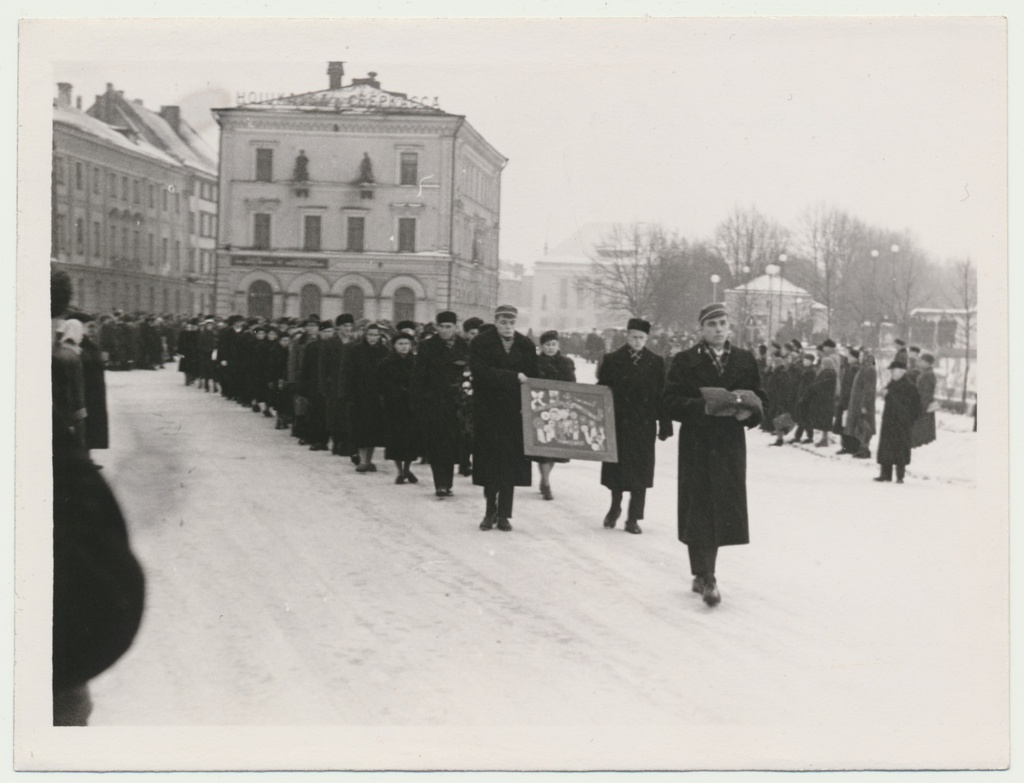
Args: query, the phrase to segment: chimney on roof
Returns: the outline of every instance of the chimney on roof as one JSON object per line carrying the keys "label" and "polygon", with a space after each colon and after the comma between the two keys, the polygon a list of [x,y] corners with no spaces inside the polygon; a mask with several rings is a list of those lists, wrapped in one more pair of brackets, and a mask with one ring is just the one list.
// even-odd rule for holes
{"label": "chimney on roof", "polygon": [[76,96],[75,105],[75,106],[77,110],[81,110],[82,108],[82,98],[79,94],[79,96]]}
{"label": "chimney on roof", "polygon": [[161,106],[159,114],[168,124],[177,135],[179,133],[180,119],[180,106]]}
{"label": "chimney on roof", "polygon": [[329,89],[333,90],[342,88],[342,81],[344,74],[344,61],[329,61],[327,72],[329,76]]}
{"label": "chimney on roof", "polygon": [[70,108],[71,104],[72,90],[72,84],[65,82],[58,82],[58,106],[65,108]]}

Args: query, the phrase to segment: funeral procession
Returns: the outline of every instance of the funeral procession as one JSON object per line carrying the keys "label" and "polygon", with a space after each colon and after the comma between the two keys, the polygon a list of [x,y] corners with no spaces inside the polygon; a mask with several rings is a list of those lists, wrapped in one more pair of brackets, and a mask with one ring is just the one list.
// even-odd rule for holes
{"label": "funeral procession", "polygon": [[[752,66],[780,32],[734,42],[745,71],[705,41],[678,56],[665,39],[624,25],[639,60],[611,63],[587,53],[589,76],[539,41],[548,65],[520,69],[467,51],[442,68],[411,35],[404,65],[373,41],[342,46],[346,60],[235,64],[182,61],[180,71],[117,61],[60,64],[53,81],[49,267],[52,435],[52,686],[52,727],[392,727],[405,739],[329,742],[322,763],[287,757],[277,769],[747,769],[1000,767],[1006,730],[1007,581],[1001,464],[982,445],[1005,399],[986,384],[986,411],[978,430],[978,293],[1001,273],[998,199],[971,180],[972,199],[929,192],[937,152],[960,144],[953,125],[914,132],[934,102],[980,100],[969,79],[941,97],[918,71],[893,64],[890,87],[916,102],[893,111],[846,58],[817,39],[792,43],[791,61]],[[237,745],[221,743],[183,768],[246,769]],[[107,752],[97,769],[145,769],[145,739]],[[415,727],[468,731],[464,742],[428,742]],[[723,68],[721,97],[690,88]],[[532,64],[526,35],[512,26],[494,56],[519,42]],[[875,52],[874,31],[857,29],[850,50]],[[1000,150],[963,145],[964,167]],[[677,727],[686,740],[639,730]],[[820,83],[795,61],[820,63]]]}

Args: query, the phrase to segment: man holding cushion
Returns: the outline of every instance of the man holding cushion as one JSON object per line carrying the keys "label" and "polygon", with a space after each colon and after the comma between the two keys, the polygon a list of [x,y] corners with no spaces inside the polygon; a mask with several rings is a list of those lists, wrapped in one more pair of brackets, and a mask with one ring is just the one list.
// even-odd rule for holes
{"label": "man holding cushion", "polygon": [[[707,606],[716,606],[721,600],[716,577],[716,560],[719,546],[747,544],[749,540],[745,477],[746,461],[745,429],[758,426],[762,417],[761,403],[766,402],[754,354],[729,344],[730,320],[724,303],[712,303],[701,309],[699,317],[701,340],[691,348],[676,355],[672,361],[663,397],[663,409],[679,425],[678,508],[678,537],[687,545],[693,579],[692,590],[701,594]],[[734,393],[734,406],[711,405],[707,400],[722,396],[723,391]]]}

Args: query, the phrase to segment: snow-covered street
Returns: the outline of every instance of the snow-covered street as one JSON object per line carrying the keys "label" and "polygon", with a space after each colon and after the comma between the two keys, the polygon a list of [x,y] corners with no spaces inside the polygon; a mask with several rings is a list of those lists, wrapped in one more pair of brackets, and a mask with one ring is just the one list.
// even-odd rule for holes
{"label": "snow-covered street", "polygon": [[[378,726],[671,727],[722,730],[745,758],[762,758],[762,765],[802,766],[821,758],[908,768],[998,759],[1006,746],[1008,726],[1006,552],[1005,520],[977,515],[975,438],[966,418],[942,415],[938,442],[914,452],[906,485],[874,483],[877,465],[811,447],[769,448],[769,435],[748,432],[748,479],[752,544],[722,549],[718,567],[723,604],[711,610],[691,590],[686,548],[676,540],[676,439],[659,444],[657,476],[640,537],[601,528],[609,494],[599,484],[599,463],[575,462],[554,468],[554,502],[545,502],[535,487],[517,490],[512,532],[481,532],[482,492],[458,477],[453,499],[435,499],[428,466],[415,467],[420,484],[397,487],[388,462],[375,474],[356,474],[348,459],[310,451],[264,418],[212,394],[185,387],[171,365],[159,372],[107,373],[112,450],[93,453],[121,503],[148,580],[147,611],[132,650],[93,684],[96,726]],[[683,767],[712,763],[682,737],[675,747],[650,748],[650,756]],[[593,747],[594,767],[614,765],[616,749]],[[768,729],[789,739],[775,747],[750,747]],[[592,380],[593,368],[578,360],[580,380]]]}

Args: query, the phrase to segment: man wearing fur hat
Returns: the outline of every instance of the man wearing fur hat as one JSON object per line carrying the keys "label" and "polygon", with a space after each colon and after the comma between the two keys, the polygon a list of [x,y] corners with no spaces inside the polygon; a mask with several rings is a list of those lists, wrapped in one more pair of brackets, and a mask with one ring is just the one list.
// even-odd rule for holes
{"label": "man wearing fur hat", "polygon": [[655,438],[664,440],[672,435],[672,423],[662,407],[665,373],[664,359],[645,347],[652,325],[642,318],[630,318],[627,325],[625,345],[605,355],[598,368],[597,383],[609,387],[613,394],[618,461],[601,463],[601,484],[611,491],[611,506],[604,519],[604,527],[614,528],[621,513],[624,492],[630,492],[630,498],[625,525],[626,533],[642,534],[638,521],[644,518],[646,491],[653,486],[655,463]]}
{"label": "man wearing fur hat", "polygon": [[678,538],[687,545],[693,581],[692,590],[701,594],[706,605],[715,606],[722,600],[717,584],[716,565],[718,549],[722,546],[748,544],[749,538],[746,493],[746,458],[745,429],[759,425],[763,413],[756,405],[739,407],[732,415],[710,415],[701,389],[710,387],[734,392],[745,390],[754,394],[763,404],[768,398],[761,388],[755,357],[748,351],[734,347],[729,342],[730,320],[724,303],[712,303],[701,309],[699,317],[701,340],[697,345],[674,356],[663,396],[664,409],[679,424],[678,521]]}
{"label": "man wearing fur hat", "polygon": [[436,496],[443,499],[452,496],[454,467],[461,457],[462,430],[459,413],[464,373],[469,364],[469,344],[458,332],[458,317],[453,311],[442,311],[435,316],[436,332],[420,343],[413,372],[412,391],[414,409],[417,413],[424,439],[425,452],[432,471]]}
{"label": "man wearing fur hat", "polygon": [[886,389],[885,404],[883,411],[876,459],[881,468],[879,476],[874,479],[879,482],[891,482],[893,478],[893,469],[895,466],[896,482],[902,484],[905,476],[905,466],[911,462],[911,430],[921,411],[919,394],[917,388],[906,375],[907,371],[907,363],[900,359],[894,359],[889,366],[891,379]]}

